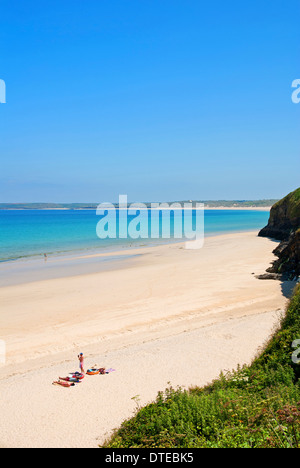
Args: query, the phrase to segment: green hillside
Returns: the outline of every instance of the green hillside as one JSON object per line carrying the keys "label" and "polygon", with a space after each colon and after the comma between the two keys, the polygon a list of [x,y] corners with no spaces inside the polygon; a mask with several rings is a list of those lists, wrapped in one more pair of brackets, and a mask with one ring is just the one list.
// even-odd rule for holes
{"label": "green hillside", "polygon": [[274,205],[272,212],[279,212],[281,211],[285,213],[286,218],[290,219],[293,223],[294,219],[300,228],[300,188],[299,188],[292,192],[285,197]]}

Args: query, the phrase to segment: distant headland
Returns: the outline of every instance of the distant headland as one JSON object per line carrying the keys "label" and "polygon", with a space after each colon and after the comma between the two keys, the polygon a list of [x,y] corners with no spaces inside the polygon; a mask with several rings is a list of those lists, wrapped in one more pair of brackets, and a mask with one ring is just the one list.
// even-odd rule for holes
{"label": "distant headland", "polygon": [[[0,203],[0,210],[96,210],[99,204],[95,203]],[[206,208],[229,208],[227,209],[236,208],[244,209],[253,208],[269,208],[279,201],[276,199],[264,199],[262,200],[193,200],[194,203],[203,203]],[[183,200],[179,201],[166,202],[170,204],[175,203],[191,203],[191,200]],[[144,202],[145,205],[150,208],[152,202]],[[118,208],[118,203],[115,203],[115,207]]]}

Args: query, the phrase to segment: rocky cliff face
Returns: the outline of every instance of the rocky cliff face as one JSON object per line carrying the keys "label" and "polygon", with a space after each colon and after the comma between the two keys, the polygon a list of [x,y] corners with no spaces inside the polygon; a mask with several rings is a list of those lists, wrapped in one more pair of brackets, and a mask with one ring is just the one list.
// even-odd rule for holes
{"label": "rocky cliff face", "polygon": [[282,275],[286,279],[293,279],[300,276],[300,188],[299,188],[277,203],[272,207],[269,221],[267,226],[260,231],[259,236],[272,238],[282,241],[274,251],[274,253],[278,258],[267,271],[272,274]]}

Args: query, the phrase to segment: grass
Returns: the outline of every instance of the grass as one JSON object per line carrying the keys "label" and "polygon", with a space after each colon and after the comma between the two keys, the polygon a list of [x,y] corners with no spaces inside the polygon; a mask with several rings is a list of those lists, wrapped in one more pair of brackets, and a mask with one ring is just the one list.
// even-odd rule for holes
{"label": "grass", "polygon": [[273,207],[274,208],[274,212],[279,209],[282,208],[286,208],[286,213],[290,220],[299,220],[300,218],[300,188],[299,188],[289,194],[281,200],[276,203]]}
{"label": "grass", "polygon": [[251,364],[221,375],[209,385],[203,388],[192,388],[188,390],[169,388],[158,394],[156,401],[142,408],[138,407],[135,416],[125,422],[102,447],[109,448],[300,448],[300,364],[294,363],[292,357],[297,355],[297,349],[291,348],[294,340],[300,339],[300,286],[298,286],[278,329],[267,344],[264,350]]}

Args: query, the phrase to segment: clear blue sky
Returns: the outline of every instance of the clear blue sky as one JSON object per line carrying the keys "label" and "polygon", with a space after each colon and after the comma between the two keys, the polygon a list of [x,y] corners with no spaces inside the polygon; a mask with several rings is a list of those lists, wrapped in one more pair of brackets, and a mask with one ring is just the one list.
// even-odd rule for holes
{"label": "clear blue sky", "polygon": [[291,102],[292,81],[300,77],[300,0],[203,1],[199,0],[92,0],[12,1],[2,0],[0,14],[0,79],[6,80],[7,104],[0,104],[0,202],[91,202],[116,201],[119,194],[127,194],[130,201],[168,201],[182,199],[251,199],[280,197],[299,186],[300,160],[300,143],[299,138],[300,106]]}

